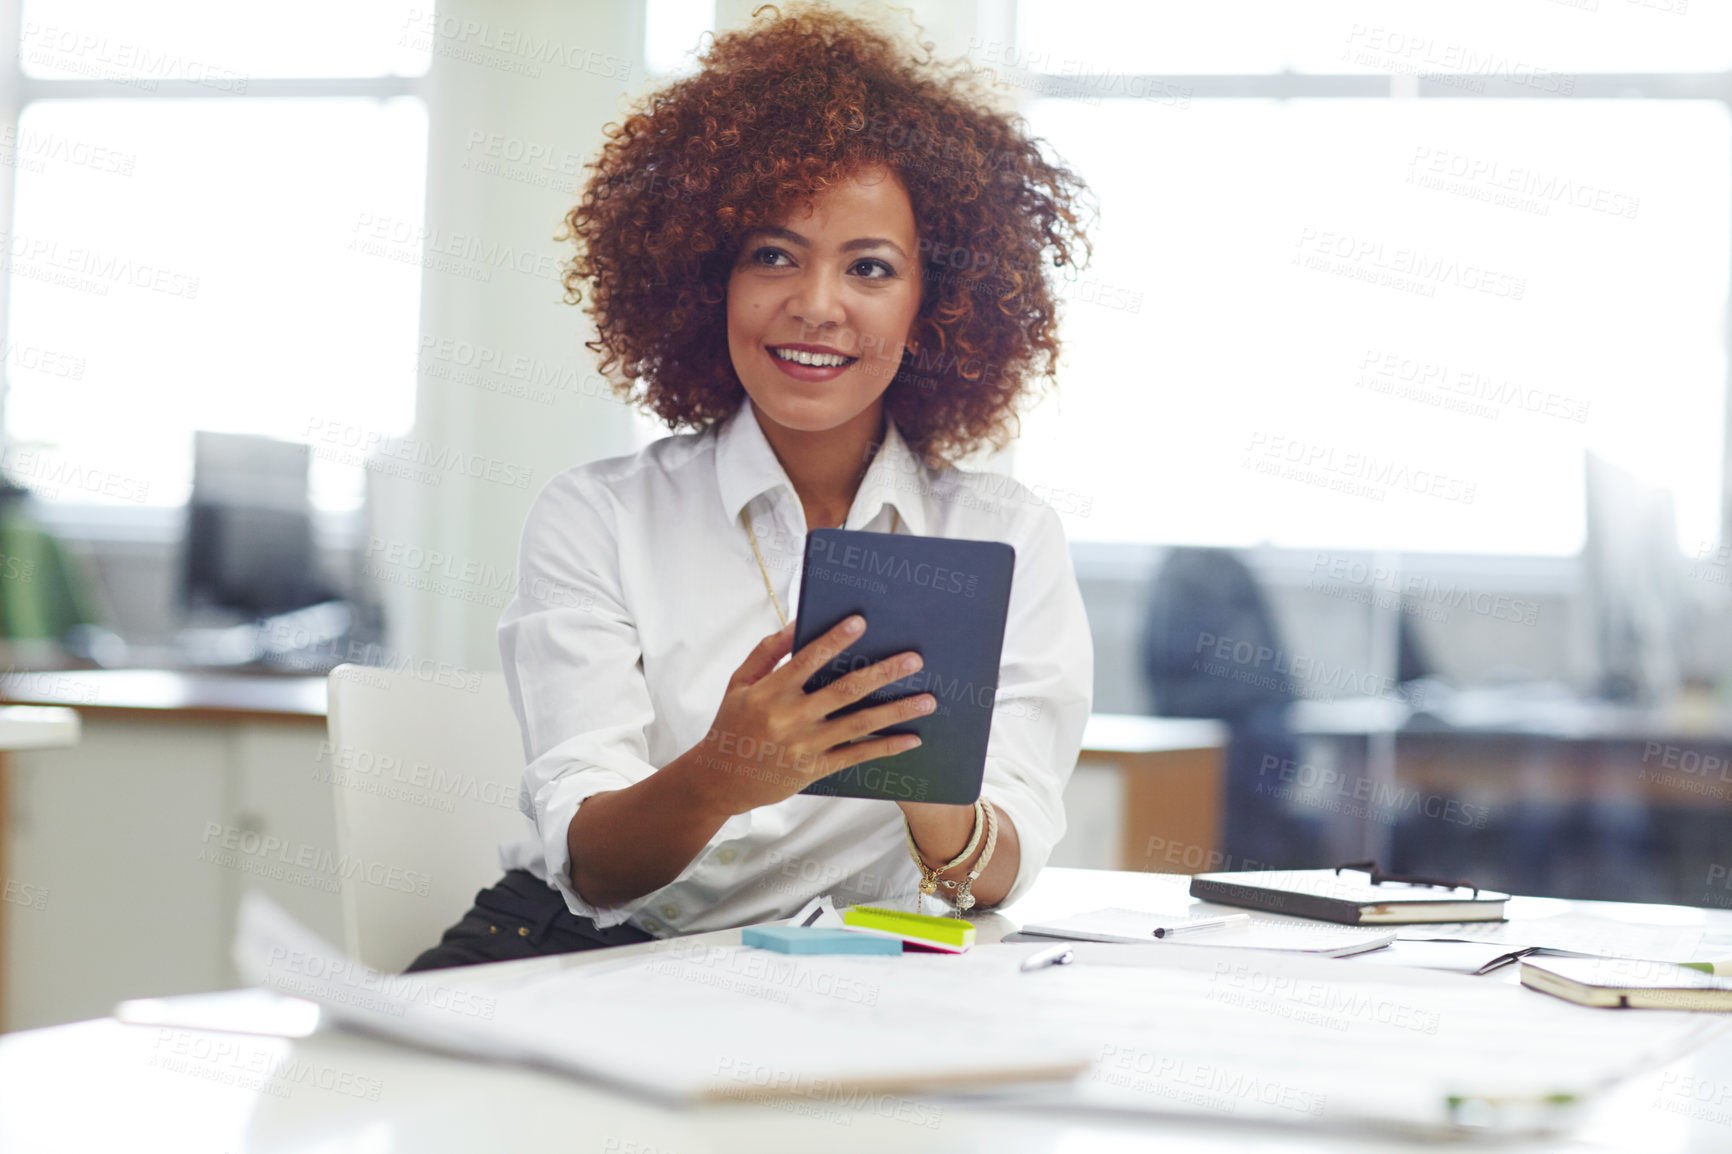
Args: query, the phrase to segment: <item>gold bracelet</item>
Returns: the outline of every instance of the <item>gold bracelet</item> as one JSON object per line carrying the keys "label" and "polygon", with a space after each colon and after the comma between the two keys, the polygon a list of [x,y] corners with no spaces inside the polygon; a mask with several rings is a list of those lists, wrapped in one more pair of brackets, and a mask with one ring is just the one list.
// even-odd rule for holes
{"label": "gold bracelet", "polygon": [[985,826],[990,819],[986,814],[983,802],[978,799],[974,804],[974,824],[970,840],[964,849],[957,857],[937,868],[931,868],[926,865],[913,837],[911,826],[904,815],[905,835],[909,851],[920,873],[921,878],[918,889],[916,914],[922,912],[924,896],[937,893],[939,875],[966,861],[979,847]]}
{"label": "gold bracelet", "polygon": [[998,833],[996,813],[992,806],[982,803],[987,819],[987,831],[984,848],[979,859],[971,871],[961,881],[944,881],[940,884],[957,891],[952,903],[954,916],[961,918],[964,912],[973,908],[977,904],[971,888],[974,881],[984,872],[994,852]]}

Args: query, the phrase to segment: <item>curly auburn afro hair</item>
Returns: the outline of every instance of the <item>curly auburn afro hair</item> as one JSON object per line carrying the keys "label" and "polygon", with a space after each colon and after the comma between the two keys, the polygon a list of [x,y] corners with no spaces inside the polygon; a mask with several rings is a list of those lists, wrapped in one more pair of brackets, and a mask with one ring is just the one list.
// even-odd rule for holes
{"label": "curly auburn afro hair", "polygon": [[568,303],[577,304],[586,285],[599,339],[588,343],[620,394],[676,427],[708,427],[734,412],[745,395],[728,353],[725,295],[731,271],[745,236],[868,166],[884,166],[898,174],[911,200],[918,229],[924,292],[911,343],[884,397],[886,410],[914,452],[937,465],[985,445],[1003,447],[1030,388],[1051,381],[1059,352],[1053,270],[1086,262],[1089,248],[1079,220],[1083,183],[1023,131],[1021,121],[993,110],[978,74],[964,62],[941,66],[865,22],[803,3],[786,14],[760,8],[750,28],[716,38],[696,74],[644,96],[620,124],[610,124],[579,204],[568,213],[558,239],[573,239],[579,251],[562,275]]}

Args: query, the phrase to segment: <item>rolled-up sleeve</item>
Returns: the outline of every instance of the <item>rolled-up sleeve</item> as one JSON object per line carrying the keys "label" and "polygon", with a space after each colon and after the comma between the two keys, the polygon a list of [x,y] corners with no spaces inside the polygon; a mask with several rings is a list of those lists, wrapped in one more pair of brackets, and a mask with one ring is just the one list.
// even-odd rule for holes
{"label": "rolled-up sleeve", "polygon": [[1061,522],[1054,511],[1043,505],[1034,519],[1033,532],[1015,544],[1017,552],[993,722],[988,747],[982,795],[1015,823],[1020,843],[1020,868],[1003,905],[1019,898],[1033,883],[1065,831],[1062,795],[1076,763],[1092,704],[1093,650],[1089,626]]}
{"label": "rolled-up sleeve", "polygon": [[644,675],[638,630],[622,586],[616,514],[609,495],[570,473],[554,479],[539,495],[528,516],[520,547],[517,594],[500,618],[499,639],[508,690],[522,730],[527,761],[519,805],[533,823],[544,856],[548,881],[560,891],[571,911],[606,927],[626,922],[650,895],[616,907],[594,907],[571,884],[567,832],[579,805],[596,793],[629,787],[656,772],[648,759],[646,730],[654,716]]}

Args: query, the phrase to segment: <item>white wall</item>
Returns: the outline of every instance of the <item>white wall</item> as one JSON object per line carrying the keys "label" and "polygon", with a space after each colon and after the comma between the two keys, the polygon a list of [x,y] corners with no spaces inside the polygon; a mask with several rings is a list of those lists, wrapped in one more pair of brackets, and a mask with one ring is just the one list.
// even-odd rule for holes
{"label": "white wall", "polygon": [[[602,141],[602,125],[618,116],[621,96],[642,84],[642,3],[572,3],[555,0],[440,0],[440,34],[430,76],[430,139],[426,223],[430,247],[465,247],[461,237],[510,249],[528,273],[500,263],[459,262],[454,272],[430,252],[423,275],[422,344],[415,437],[437,453],[449,448],[470,455],[502,482],[446,475],[437,486],[372,474],[376,512],[369,536],[375,541],[443,555],[443,566],[387,566],[394,579],[376,584],[386,601],[393,648],[401,654],[454,662],[473,668],[497,668],[498,599],[475,601],[437,591],[418,591],[396,582],[450,571],[505,572],[513,568],[521,526],[532,499],[551,476],[574,464],[631,449],[631,415],[595,381],[593,359],[582,344],[594,334],[580,309],[563,303],[557,268],[574,249],[553,239],[583,180],[582,168]],[[581,67],[542,64],[539,76],[518,75],[470,58],[449,20],[479,22],[564,44]],[[521,358],[542,383],[484,370],[473,384],[429,374],[430,362],[460,370],[464,348],[493,350],[506,365]],[[556,397],[552,405],[504,391],[525,385]],[[483,588],[507,598],[510,590],[484,579]],[[545,376],[554,372],[565,386],[552,389]],[[478,266],[487,269],[488,281],[473,279]],[[452,349],[450,361],[426,354]],[[507,159],[534,153],[533,163]],[[526,486],[508,483],[527,474]]]}

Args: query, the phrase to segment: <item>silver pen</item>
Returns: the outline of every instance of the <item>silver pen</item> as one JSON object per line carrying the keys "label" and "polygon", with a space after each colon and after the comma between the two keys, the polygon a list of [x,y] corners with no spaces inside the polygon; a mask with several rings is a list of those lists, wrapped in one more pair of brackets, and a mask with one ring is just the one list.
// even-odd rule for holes
{"label": "silver pen", "polygon": [[1062,944],[1033,954],[1023,960],[1020,969],[1024,972],[1034,971],[1050,966],[1066,965],[1072,963],[1075,957],[1073,947]]}
{"label": "silver pen", "polygon": [[1197,919],[1154,929],[1153,936],[1158,939],[1200,930],[1230,927],[1250,923],[1250,914],[1232,914],[1213,918]]}

